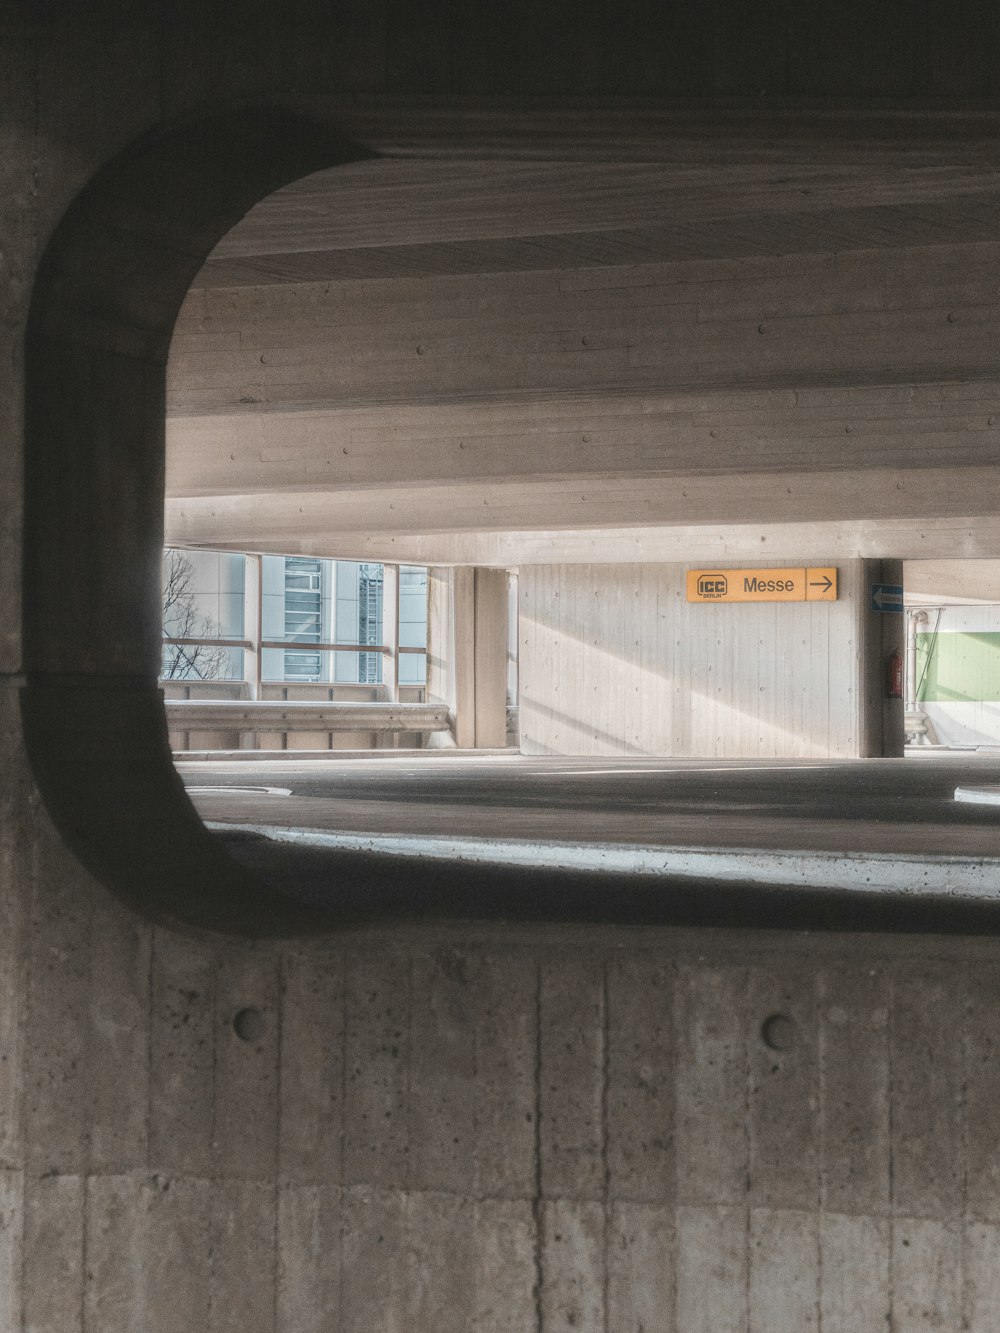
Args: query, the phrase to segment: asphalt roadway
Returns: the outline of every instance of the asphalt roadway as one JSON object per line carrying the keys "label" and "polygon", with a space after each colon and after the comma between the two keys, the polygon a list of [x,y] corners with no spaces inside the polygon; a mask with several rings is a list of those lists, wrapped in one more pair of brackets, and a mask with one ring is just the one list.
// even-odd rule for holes
{"label": "asphalt roadway", "polygon": [[299,760],[277,756],[209,758],[177,763],[197,812],[235,857],[280,893],[339,913],[342,921],[476,917],[485,919],[777,924],[784,928],[878,929],[1000,934],[1000,806],[957,802],[955,788],[1000,788],[1000,756],[975,752],[891,760],[811,761],[683,761],[652,758],[602,759],[410,751]]}
{"label": "asphalt roadway", "polygon": [[956,786],[1000,784],[1000,757],[980,754],[896,760],[807,761],[684,761],[657,759],[587,759],[406,752],[323,760],[210,760],[177,764],[199,813],[209,823],[417,838],[596,844],[1000,857],[1000,807],[959,803],[953,798]]}

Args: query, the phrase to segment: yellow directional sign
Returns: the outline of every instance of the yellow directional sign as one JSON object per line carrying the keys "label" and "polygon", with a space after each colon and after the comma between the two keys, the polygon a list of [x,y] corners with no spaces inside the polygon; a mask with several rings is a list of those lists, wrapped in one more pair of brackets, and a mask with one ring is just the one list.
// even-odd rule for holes
{"label": "yellow directional sign", "polygon": [[820,568],[699,569],[687,572],[687,601],[695,603],[726,602],[837,601],[837,568]]}

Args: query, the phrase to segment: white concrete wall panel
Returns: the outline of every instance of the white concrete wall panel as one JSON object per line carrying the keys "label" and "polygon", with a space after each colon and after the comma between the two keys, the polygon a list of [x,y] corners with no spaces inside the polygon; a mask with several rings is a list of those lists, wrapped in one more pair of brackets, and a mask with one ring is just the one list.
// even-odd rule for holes
{"label": "white concrete wall panel", "polygon": [[[345,1074],[345,984],[343,959],[337,950],[288,949],[282,960],[279,1118],[279,1169],[283,1178],[308,1184],[339,1184],[343,1178]],[[321,1201],[295,1197],[288,1200],[290,1225],[306,1209],[320,1208]]]}
{"label": "white concrete wall panel", "polygon": [[968,1208],[975,1217],[1000,1225],[1000,1139],[993,1126],[994,1108],[1000,1104],[1000,974],[986,967],[969,978],[967,1006],[962,1028],[964,1154],[966,1159],[965,1187],[967,1191]]}
{"label": "white concrete wall panel", "polygon": [[211,1257],[211,1291],[209,1326],[211,1333],[272,1333],[275,1317],[277,1266],[275,1262],[276,1198],[272,1179],[249,1181],[229,1179],[212,1187],[210,1249]]}
{"label": "white concrete wall panel", "polygon": [[677,1215],[677,1259],[676,1328],[687,1333],[744,1333],[748,1326],[748,1221],[745,1207],[681,1206]]}
{"label": "white concrete wall panel", "polygon": [[470,1312],[475,1308],[476,1248],[474,1203],[465,1195],[443,1192],[419,1192],[411,1192],[407,1206],[407,1271],[409,1327],[441,1329],[441,1333],[465,1333],[469,1326]]}
{"label": "white concrete wall panel", "polygon": [[211,945],[160,931],[155,934],[150,978],[151,1008],[149,1039],[151,1077],[149,1099],[149,1162],[154,1171],[198,1176],[210,1172],[213,1110],[215,1021],[214,1008],[214,960]]}
{"label": "white concrete wall panel", "polygon": [[[180,1328],[211,1328],[213,1297],[213,1272],[213,1206],[214,1182],[208,1178],[156,1174],[140,1186],[144,1215],[141,1230],[141,1318],[138,1325],[155,1333],[171,1333]],[[241,1292],[233,1295],[239,1301]]]}
{"label": "white concrete wall panel", "polygon": [[299,1330],[303,1333],[326,1333],[330,1329],[340,1327],[341,1297],[341,1257],[343,1245],[342,1212],[342,1192],[337,1186],[288,1184],[281,1189],[278,1200],[277,1287],[275,1322],[278,1327]]}
{"label": "white concrete wall panel", "polygon": [[53,1333],[59,1330],[82,1333],[85,1283],[84,1250],[84,1223],[86,1179],[77,1174],[53,1173],[33,1180],[25,1198],[23,1249],[23,1296],[22,1319],[27,1328]]}
{"label": "white concrete wall panel", "polygon": [[[0,691],[0,742],[15,761],[8,768],[5,781],[0,786],[0,1172],[19,1169],[23,1162],[23,1045],[26,1035],[26,931],[29,922],[30,896],[25,890],[26,863],[30,855],[29,829],[38,811],[37,798],[33,799],[26,766],[16,734],[17,699],[14,691]],[[4,1189],[13,1188],[13,1182],[6,1182]],[[9,1239],[9,1232],[5,1231],[5,1244]]]}
{"label": "white concrete wall panel", "polygon": [[891,1328],[902,1333],[923,1333],[931,1329],[957,1330],[962,1328],[962,1231],[955,1223],[932,1218],[903,1216],[896,1219],[893,1227],[890,1281],[892,1286]]}
{"label": "white concrete wall panel", "polygon": [[583,1333],[604,1333],[604,1274],[606,1270],[606,1235],[604,1211],[598,1203],[572,1198],[548,1200],[542,1207],[541,1243],[541,1262],[544,1278],[541,1290],[541,1328],[576,1329]]}
{"label": "white concrete wall panel", "polygon": [[[278,981],[278,960],[271,950],[218,949],[214,961],[214,1079],[212,1153],[213,1174],[227,1179],[272,1180],[277,1167],[279,1054]],[[249,1020],[244,1036],[239,1035],[237,1017],[243,1013]]]}
{"label": "white concrete wall panel", "polygon": [[639,1203],[663,1203],[674,1199],[674,1108],[672,1091],[674,1087],[672,973],[661,960],[643,953],[611,962],[606,971],[606,1069],[603,1088],[605,1143],[606,1193],[610,1198]]}
{"label": "white concrete wall panel", "polygon": [[719,1206],[744,1202],[749,1170],[748,1101],[744,1016],[748,1001],[748,977],[745,969],[736,967],[688,966],[683,964],[677,969],[674,987],[676,1077],[674,1082],[676,1187],[679,1206]]}
{"label": "white concrete wall panel", "polygon": [[345,1025],[344,1184],[389,1188],[402,1187],[407,1180],[408,1135],[407,1130],[412,966],[405,953],[388,953],[380,959],[362,956],[348,960],[345,984]]}
{"label": "white concrete wall panel", "polygon": [[[547,1197],[601,1200],[605,1197],[604,1121],[606,1052],[606,994],[603,973],[586,958],[556,960],[542,973],[539,1012],[539,1051],[544,1076],[540,1088],[539,1161],[542,1191]],[[565,1093],[569,1087],[574,1091],[568,1098]]]}
{"label": "white concrete wall panel", "polygon": [[20,1171],[0,1169],[0,1327],[16,1328],[21,1317],[22,1307],[22,1283],[23,1265],[22,1246],[24,1219],[23,1177]]}
{"label": "white concrete wall panel", "polygon": [[411,1274],[407,1254],[406,1195],[401,1191],[387,1191],[366,1186],[345,1191],[342,1238],[341,1283],[341,1320],[345,1333],[360,1333],[367,1328],[377,1328],[388,1333],[407,1333],[411,1327],[408,1303]]}
{"label": "white concrete wall panel", "polygon": [[858,1333],[891,1327],[893,1301],[890,1290],[890,1263],[889,1259],[891,1224],[888,1219],[863,1215],[828,1212],[820,1216],[820,1306],[821,1326],[825,1333]]}
{"label": "white concrete wall panel", "polygon": [[485,1197],[477,1200],[474,1211],[475,1241],[475,1303],[471,1313],[472,1327],[476,1330],[490,1330],[496,1333],[518,1333],[538,1327],[538,1240],[536,1222],[536,1209],[528,1199],[516,1200]]}
{"label": "white concrete wall panel", "polygon": [[[540,1087],[538,1081],[541,982],[537,960],[529,956],[513,956],[502,950],[486,950],[467,953],[464,965],[477,1001],[468,1020],[474,1025],[476,1073],[474,1122],[476,1139],[474,1193],[478,1198],[504,1200],[531,1200],[537,1191]],[[516,1220],[521,1216],[516,1212],[510,1215]]]}
{"label": "white concrete wall panel", "polygon": [[87,1282],[84,1307],[85,1325],[95,1326],[108,1333],[127,1333],[143,1325],[145,1300],[144,1266],[147,1243],[146,1212],[147,1188],[135,1174],[95,1176],[89,1179],[86,1198]]}
{"label": "white concrete wall panel", "polygon": [[464,957],[449,951],[426,960],[415,961],[412,974],[412,1007],[410,1019],[411,1054],[408,1087],[408,1180],[414,1189],[447,1191],[455,1195],[469,1195],[473,1189],[475,1146],[475,1031],[465,1020],[467,986]]}
{"label": "white concrete wall panel", "polygon": [[770,1333],[775,1329],[799,1329],[806,1333],[819,1327],[819,1273],[820,1255],[816,1213],[752,1208],[750,1216],[749,1333]]}
{"label": "white concrete wall panel", "polygon": [[31,1129],[25,1140],[23,1161],[40,1175],[82,1172],[89,1162],[89,1124],[92,1090],[87,1054],[91,1030],[89,945],[94,905],[86,893],[87,880],[82,870],[58,874],[65,864],[51,829],[34,849],[36,897],[30,908],[23,1054],[20,1075],[23,1123]]}
{"label": "white concrete wall panel", "polygon": [[748,1008],[750,1029],[746,1036],[749,1096],[747,1114],[749,1161],[748,1195],[753,1207],[773,1213],[816,1212],[820,1201],[820,1132],[818,1042],[815,984],[811,977],[795,974],[792,963],[779,977],[769,968],[751,968],[748,983]]}
{"label": "white concrete wall panel", "polygon": [[839,563],[839,600],[834,603],[687,604],[683,565],[581,565],[525,566],[520,574],[520,730],[525,753],[598,755],[647,754],[705,757],[845,757],[862,753],[860,635],[864,589],[860,562]]}
{"label": "white concrete wall panel", "polygon": [[819,1101],[823,1108],[821,1163],[822,1204],[832,1214],[881,1216],[889,1212],[891,1193],[890,1107],[891,1101],[889,1048],[891,1003],[890,984],[880,969],[872,968],[867,975],[855,969],[828,968],[819,975],[818,1034]]}
{"label": "white concrete wall panel", "polygon": [[967,1328],[973,1333],[987,1333],[995,1323],[1000,1303],[1000,1232],[995,1225],[973,1224],[967,1228],[964,1236],[963,1265],[965,1284],[963,1317]]}
{"label": "white concrete wall panel", "polygon": [[895,983],[889,1058],[892,1075],[892,1207],[904,1216],[953,1218],[960,1214],[964,1190],[961,1099],[964,1070],[962,1045],[954,1039],[963,1022],[955,990],[937,970],[925,969],[920,977],[900,978]]}
{"label": "white concrete wall panel", "polygon": [[674,1214],[671,1208],[624,1202],[614,1205],[607,1220],[606,1258],[606,1320],[610,1333],[633,1333],[640,1328],[655,1333],[672,1333],[678,1326],[674,1319],[675,1291],[674,1255],[675,1227]]}

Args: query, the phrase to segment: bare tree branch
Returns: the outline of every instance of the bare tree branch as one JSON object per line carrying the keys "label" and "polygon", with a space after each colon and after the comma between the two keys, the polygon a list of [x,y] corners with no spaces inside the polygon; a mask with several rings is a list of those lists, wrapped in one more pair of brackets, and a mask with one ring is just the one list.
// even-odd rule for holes
{"label": "bare tree branch", "polygon": [[[210,638],[219,636],[219,625],[211,617],[198,615],[193,584],[194,567],[189,556],[182,550],[170,548],[164,552],[163,571],[162,619],[164,635],[173,638]],[[161,679],[217,679],[224,675],[227,661],[227,649],[210,645],[188,645],[164,644]]]}

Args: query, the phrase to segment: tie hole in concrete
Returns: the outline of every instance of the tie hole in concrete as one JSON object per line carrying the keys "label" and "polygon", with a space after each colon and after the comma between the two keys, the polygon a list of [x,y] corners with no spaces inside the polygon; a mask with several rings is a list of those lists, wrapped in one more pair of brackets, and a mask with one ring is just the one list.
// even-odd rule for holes
{"label": "tie hole in concrete", "polygon": [[795,1022],[790,1016],[780,1013],[776,1013],[768,1016],[763,1022],[761,1028],[761,1038],[767,1048],[778,1052],[791,1050],[798,1042],[798,1032]]}
{"label": "tie hole in concrete", "polygon": [[263,1037],[265,1029],[265,1020],[263,1015],[257,1008],[247,1007],[239,1010],[234,1016],[232,1024],[233,1030],[238,1039],[244,1042],[251,1043],[257,1042]]}

